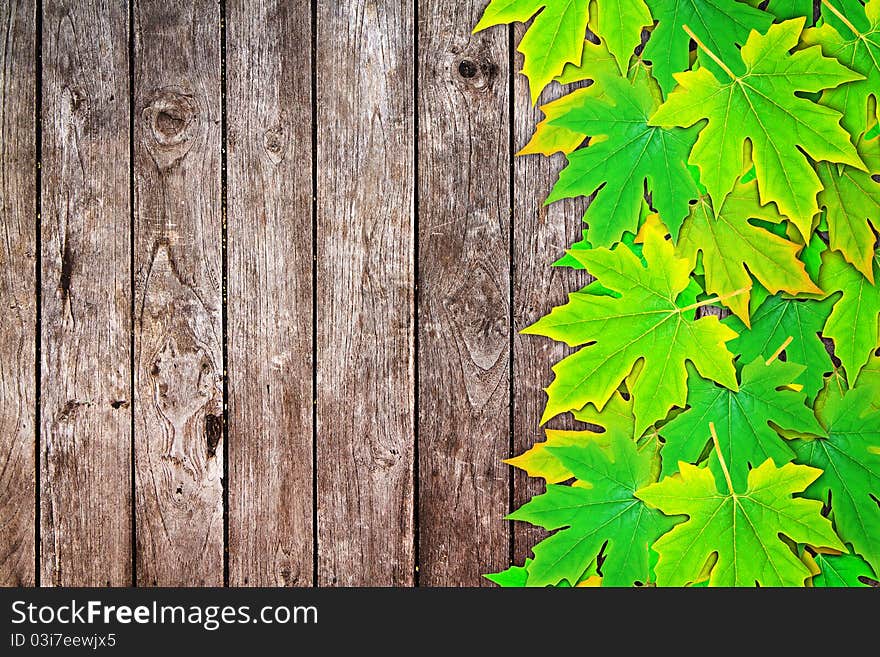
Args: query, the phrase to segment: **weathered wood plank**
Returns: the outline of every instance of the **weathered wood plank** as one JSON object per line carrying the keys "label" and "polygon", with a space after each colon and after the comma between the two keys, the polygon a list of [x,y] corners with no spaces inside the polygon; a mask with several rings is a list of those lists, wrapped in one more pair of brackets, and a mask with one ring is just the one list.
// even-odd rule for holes
{"label": "weathered wood plank", "polygon": [[317,283],[317,407],[319,583],[323,585],[409,585],[414,578],[413,491],[414,413],[413,316],[414,275],[413,214],[414,193],[413,10],[411,2],[374,2],[370,0],[320,1],[317,14]]}
{"label": "weathered wood plank", "polygon": [[227,214],[229,278],[228,286],[229,374],[229,574],[231,586],[310,586],[313,574],[312,353],[312,238],[311,23],[309,2],[228,0],[227,5],[227,33],[228,199]]}
{"label": "weathered wood plank", "polygon": [[0,246],[0,306],[3,310],[3,327],[0,331],[0,497],[0,586],[33,586],[35,582],[35,421],[36,397],[35,364],[36,281],[35,262],[36,246],[35,201],[35,15],[33,3],[25,0],[11,0],[0,5],[0,33],[5,37],[0,50],[0,209],[3,242]]}
{"label": "weathered wood plank", "polygon": [[43,65],[42,217],[41,222],[42,285],[41,416],[41,576],[43,585],[116,586],[131,584],[130,298],[130,216],[128,18],[125,5],[88,0],[48,0],[43,3],[42,57]]}
{"label": "weathered wood plank", "polygon": [[[515,265],[514,288],[515,337],[514,356],[514,453],[519,454],[546,438],[540,422],[547,399],[543,390],[553,379],[551,368],[569,352],[564,345],[545,338],[518,334],[522,330],[567,301],[567,295],[590,282],[588,274],[550,266],[573,244],[581,238],[582,218],[588,204],[586,199],[564,200],[545,207],[543,203],[566,163],[565,155],[555,154],[552,158],[536,155],[516,157],[514,171],[514,251]],[[543,114],[531,105],[527,78],[517,72],[515,79],[514,145],[517,151],[527,144]],[[548,533],[525,523],[514,523],[514,561],[518,564],[531,555],[531,548]],[[518,508],[544,489],[544,484],[516,469],[514,477],[514,508]],[[562,88],[554,84],[546,89],[539,103],[544,105],[564,94]],[[567,415],[548,423],[549,428],[574,429],[577,423]],[[515,27],[515,42],[519,44],[525,30],[523,25]],[[522,70],[522,54],[516,53],[516,71]]]}
{"label": "weathered wood plank", "polygon": [[476,23],[487,2],[483,0],[455,3],[436,0],[419,0],[419,364],[420,584],[432,586],[478,585],[487,583],[480,574],[507,567],[509,556],[508,524],[503,519],[509,504],[508,468],[502,462],[509,450],[510,267],[509,86],[507,30],[494,29],[470,37],[470,27]]}
{"label": "weathered wood plank", "polygon": [[218,4],[212,0],[172,3],[161,0],[143,0],[135,4],[134,35],[135,323],[135,431],[137,580],[140,585],[219,585],[223,583],[223,411],[221,215],[221,79]]}

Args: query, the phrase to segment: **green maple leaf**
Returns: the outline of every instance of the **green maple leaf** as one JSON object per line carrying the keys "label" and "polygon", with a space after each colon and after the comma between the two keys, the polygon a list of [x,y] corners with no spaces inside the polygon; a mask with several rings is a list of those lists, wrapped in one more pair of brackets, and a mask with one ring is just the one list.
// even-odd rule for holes
{"label": "green maple leaf", "polygon": [[[567,252],[552,264],[555,267],[566,267],[579,270],[583,270],[586,268],[574,257]],[[594,247],[590,240],[590,231],[588,226],[581,231],[582,238],[570,246],[569,251],[574,250],[592,250]],[[621,243],[629,247],[636,252],[640,253],[640,245],[637,241],[638,235],[628,232],[622,238]],[[644,198],[639,212],[638,225],[639,227],[643,226],[646,220],[652,213]]]}
{"label": "green maple leaf", "polygon": [[[503,588],[521,588],[535,586],[529,582],[528,570],[532,563],[533,559],[525,559],[523,567],[514,565],[501,572],[484,575],[485,578]],[[593,561],[580,576],[576,584],[572,585],[568,581],[563,580],[553,586],[560,588],[583,587],[595,587],[601,585],[601,578],[598,574],[597,561]]]}
{"label": "green maple leaf", "polygon": [[678,524],[653,545],[660,557],[655,568],[658,586],[680,586],[697,581],[704,566],[713,555],[717,555],[717,562],[710,573],[709,586],[802,586],[812,573],[780,538],[781,533],[796,542],[837,550],[845,549],[833,531],[830,521],[821,515],[822,504],[818,501],[791,497],[801,492],[821,475],[821,470],[789,463],[777,469],[770,459],[748,473],[748,486],[737,490],[728,479],[726,492],[720,492],[711,471],[681,462],[680,473],[635,492],[638,498],[669,515],[687,515],[689,519]]}
{"label": "green maple leaf", "polygon": [[711,49],[720,55],[722,59],[735,58],[737,54],[736,44],[744,44],[752,28],[764,32],[774,20],[770,14],[735,0],[647,0],[652,16],[658,22],[644,51],[643,57],[653,63],[653,71],[665,94],[669,93],[676,84],[672,74],[689,69],[690,59],[689,46],[690,38],[682,28],[686,25]]}
{"label": "green maple leaf", "polygon": [[518,566],[514,565],[501,572],[484,575],[486,579],[504,588],[520,588],[526,586],[528,577],[528,568],[532,560],[526,559],[523,566]]}
{"label": "green maple leaf", "polygon": [[589,17],[588,2],[581,0],[491,0],[474,30],[475,33],[493,26],[515,22],[526,22],[537,14],[517,48],[524,56],[523,72],[528,79],[533,103],[535,103],[546,85],[562,72],[566,64],[580,61]]}
{"label": "green maple leaf", "polygon": [[[833,340],[835,347],[835,354],[841,361],[848,380],[854,383],[861,369],[868,361],[873,351],[880,346],[880,287],[867,280],[861,273],[845,262],[839,254],[827,250],[823,256],[823,263],[820,272],[820,286],[829,291],[838,290],[844,293],[836,302],[822,333]],[[880,254],[875,253],[873,257],[874,281],[880,268]]]}
{"label": "green maple leaf", "polygon": [[[861,371],[856,383],[856,387],[869,387],[875,390],[880,390],[880,354],[875,352]],[[880,393],[869,402],[871,407],[876,410],[880,410]]]}
{"label": "green maple leaf", "polygon": [[602,95],[579,94],[578,101],[566,113],[551,121],[550,125],[592,137],[591,144],[568,155],[568,165],[560,174],[547,202],[599,193],[586,211],[584,221],[589,224],[591,242],[597,246],[609,246],[621,240],[625,232],[636,232],[646,184],[653,197],[653,204],[675,236],[689,210],[689,203],[700,196],[699,189],[685,162],[696,138],[696,130],[666,129],[648,125],[648,119],[660,105],[659,91],[644,67],[636,67],[633,81],[618,75],[600,77],[601,69],[597,71],[596,84],[602,88]]}
{"label": "green maple leaf", "polygon": [[859,578],[866,578],[873,579],[874,575],[864,560],[857,556],[848,554],[840,555],[827,555],[819,553],[813,558],[820,572],[814,576],[812,583],[814,587],[864,587],[869,586]]}
{"label": "green maple leaf", "polygon": [[517,154],[518,156],[536,154],[544,155],[549,157],[555,153],[560,152],[567,155],[579,147],[585,139],[585,135],[573,130],[554,124],[555,120],[568,113],[581,102],[583,97],[593,95],[593,86],[579,89],[556,100],[541,106],[545,118],[537,124],[536,129],[530,140]]}
{"label": "green maple leaf", "polygon": [[707,197],[703,197],[692,208],[679,236],[676,253],[696,266],[698,253],[702,252],[707,293],[719,295],[728,308],[748,326],[749,322],[749,301],[752,284],[751,274],[771,293],[783,291],[793,294],[822,292],[810,279],[803,264],[797,257],[802,247],[748,222],[751,218],[777,223],[785,219],[775,211],[772,205],[760,206],[756,181],[739,185],[724,199],[716,213]]}
{"label": "green maple leaf", "polygon": [[598,2],[596,21],[590,21],[589,4],[586,0],[491,0],[474,32],[496,25],[517,22],[524,22],[537,15],[517,48],[524,56],[523,72],[529,80],[532,102],[535,103],[546,85],[563,72],[566,64],[580,62],[587,26],[591,23],[594,32],[605,40],[621,71],[625,71],[630,58],[640,41],[642,28],[652,25],[650,13],[642,0],[602,0]]}
{"label": "green maple leaf", "polygon": [[[813,13],[813,0],[770,0],[767,7],[768,11],[781,20],[786,20],[801,17],[812,17]],[[755,7],[762,4],[763,0],[744,0],[749,4]]]}
{"label": "green maple leaf", "polygon": [[552,448],[582,445],[600,434],[589,430],[582,431],[570,430],[546,430],[546,440],[536,443],[528,450],[521,455],[503,461],[508,464],[524,471],[531,477],[542,478],[549,484],[554,484],[564,482],[572,478],[572,473],[557,459],[553,456]]}
{"label": "green maple leaf", "polygon": [[537,124],[535,132],[527,145],[517,155],[536,154],[551,155],[557,152],[568,154],[575,150],[587,137],[586,133],[580,131],[580,126],[572,129],[555,124],[556,120],[570,112],[584,102],[586,98],[596,98],[605,96],[602,80],[609,80],[615,85],[621,78],[616,62],[603,43],[598,44],[585,41],[581,61],[577,64],[568,64],[561,75],[554,80],[564,85],[582,82],[590,80],[594,83],[589,86],[579,88],[553,101],[541,106],[545,118]]}
{"label": "green maple leaf", "polygon": [[597,0],[597,18],[594,32],[608,44],[608,49],[618,63],[618,68],[622,73],[626,71],[630,59],[641,40],[642,29],[651,26],[653,22],[649,9],[643,0]]}
{"label": "green maple leaf", "polygon": [[788,361],[805,366],[805,371],[794,381],[803,385],[808,399],[813,399],[822,387],[825,374],[833,369],[832,362],[824,344],[817,334],[821,332],[826,323],[833,306],[833,298],[823,301],[786,299],[780,296],[773,296],[765,300],[753,314],[751,328],[745,327],[741,321],[734,317],[727,318],[724,323],[731,326],[740,336],[729,344],[729,348],[740,355],[741,362],[749,362],[759,357],[770,359],[782,345],[792,338],[784,350]]}
{"label": "green maple leaf", "polygon": [[[880,171],[880,112],[880,0],[823,0],[823,24],[804,31],[813,3],[799,0],[490,0],[476,31],[501,23],[533,21],[520,45],[534,103],[547,83],[595,82],[542,107],[545,117],[522,153],[565,153],[569,162],[548,200],[596,195],[586,214],[584,237],[559,263],[587,270],[598,278],[525,332],[557,339],[580,349],[556,365],[542,424],[564,411],[605,431],[547,431],[547,439],[507,462],[547,481],[547,490],[510,516],[556,532],[534,548],[534,560],[485,577],[502,586],[596,586],[600,566],[607,585],[778,585],[857,586],[880,572],[880,291],[875,284],[880,258],[875,249],[880,200],[872,175]],[[720,301],[735,317],[695,319],[696,308]],[[641,32],[657,20],[654,28],[642,59],[631,57]],[[832,339],[842,367],[835,370],[819,334]],[[692,36],[701,52],[688,72]],[[634,440],[664,417],[670,419],[643,440]],[[599,45],[583,39],[588,26],[603,39]],[[827,296],[820,300],[795,300],[779,294]],[[738,382],[732,351],[743,368]],[[663,218],[647,216],[649,202]],[[849,555],[822,554],[852,547]],[[658,433],[665,439],[661,461]]]}
{"label": "green maple leaf", "polygon": [[706,120],[688,160],[700,169],[700,177],[715,205],[720,206],[746,168],[744,144],[750,142],[762,205],[774,201],[781,213],[792,220],[807,239],[811,233],[813,217],[818,213],[817,196],[822,187],[819,178],[799,148],[818,161],[830,161],[865,168],[848,135],[840,125],[840,113],[799,96],[795,92],[816,92],[862,78],[833,59],[822,56],[818,47],[788,54],[797,45],[804,23],[803,18],[772,25],[765,35],[752,32],[741,52],[741,58],[724,62],[712,52],[711,57],[725,71],[720,80],[705,67],[675,75],[680,84],[651,119],[651,124],[666,127],[689,127]]}
{"label": "green maple leaf", "polygon": [[818,282],[822,253],[828,248],[819,231],[827,232],[828,228],[825,214],[820,214],[817,229],[811,236],[809,241],[804,245],[803,238],[795,227],[789,223],[784,224],[786,237],[798,244],[803,245],[803,249],[798,257],[804,264],[807,272],[811,279]]}
{"label": "green maple leaf", "polygon": [[[802,40],[805,45],[820,45],[824,54],[838,60],[865,78],[824,92],[821,98],[822,103],[843,113],[842,126],[855,137],[865,133],[871,125],[877,121],[876,101],[880,98],[880,0],[870,0],[865,6],[860,2],[844,2],[839,8],[828,2],[824,2],[822,11],[826,21],[822,26],[804,31]],[[869,99],[874,99],[875,107],[869,120]]]}
{"label": "green maple leaf", "polygon": [[552,338],[574,346],[588,345],[554,366],[556,378],[547,389],[548,401],[542,423],[561,413],[582,408],[590,402],[601,410],[640,360],[644,362],[640,371],[630,378],[629,386],[633,399],[636,436],[664,417],[674,405],[683,406],[687,397],[685,361],[691,361],[701,375],[733,389],[737,388],[733,357],[724,345],[737,335],[714,317],[705,317],[695,321],[688,316],[695,306],[679,305],[679,295],[689,287],[690,264],[675,257],[672,244],[664,238],[666,229],[655,217],[651,217],[643,230],[645,266],[631,248],[621,245],[616,249],[574,250],[569,252],[605,286],[620,296],[603,296],[581,292],[569,295],[569,303],[557,309],[523,332]]}
{"label": "green maple leaf", "polygon": [[[600,434],[591,430],[546,430],[546,441],[536,443],[529,450],[518,456],[504,461],[526,472],[532,477],[539,477],[551,484],[565,482],[575,476],[560,461],[553,456],[551,448],[583,445],[597,438]],[[607,432],[624,435],[634,439],[634,421],[632,397],[625,399],[616,392],[613,397],[600,412],[592,404],[572,413],[576,420],[596,426]]]}
{"label": "green maple leaf", "polygon": [[614,432],[579,446],[549,448],[553,455],[581,482],[588,482],[589,487],[548,485],[545,494],[537,496],[510,516],[513,520],[522,520],[551,531],[560,530],[534,547],[534,560],[528,567],[528,585],[533,586],[557,585],[561,582],[576,583],[588,565],[597,558],[604,545],[603,586],[632,586],[636,581],[646,582],[650,576],[649,557],[650,545],[671,526],[672,521],[634,497],[634,491],[654,480],[655,450],[646,448],[640,454],[634,441],[626,435]]}
{"label": "green maple leaf", "polygon": [[880,142],[866,143],[863,139],[859,144],[859,151],[869,168],[869,173],[844,165],[834,165],[824,162],[818,164],[817,171],[824,188],[818,198],[819,205],[825,209],[829,232],[830,248],[843,254],[844,258],[858,269],[870,282],[874,282],[873,266],[875,237],[872,227],[880,227],[880,186],[871,176],[880,172]]}
{"label": "green maple leaf", "polygon": [[810,440],[796,440],[791,443],[799,462],[822,470],[823,474],[805,491],[808,496],[825,501],[831,492],[831,505],[835,525],[841,538],[848,543],[880,574],[880,507],[876,501],[880,496],[880,412],[871,407],[871,401],[876,399],[880,391],[874,386],[860,386],[848,391],[841,388],[839,377],[832,377],[824,392],[825,397],[817,405],[817,414],[827,433],[827,437]]}
{"label": "green maple leaf", "polygon": [[[805,395],[787,388],[806,369],[800,365],[775,361],[768,365],[759,357],[742,368],[740,389],[736,392],[715,385],[696,376],[689,377],[688,410],[677,416],[658,431],[667,442],[662,451],[662,474],[669,475],[675,473],[680,461],[696,464],[710,440],[709,423],[716,425],[721,454],[730,465],[734,487],[739,490],[745,486],[749,467],[770,459],[780,466],[794,459],[794,452],[771,426],[771,422],[782,429],[817,435],[825,434],[811,410],[805,404]],[[709,465],[717,479],[722,474],[717,454],[712,452]]]}

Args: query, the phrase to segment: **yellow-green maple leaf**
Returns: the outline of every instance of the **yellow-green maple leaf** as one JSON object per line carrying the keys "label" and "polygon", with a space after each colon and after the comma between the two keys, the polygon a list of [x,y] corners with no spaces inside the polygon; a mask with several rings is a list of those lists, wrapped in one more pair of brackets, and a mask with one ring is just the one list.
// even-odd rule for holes
{"label": "yellow-green maple leaf", "polygon": [[660,556],[655,569],[658,586],[681,586],[697,581],[704,566],[714,554],[718,559],[710,574],[709,586],[802,586],[813,574],[778,536],[783,534],[796,542],[841,551],[846,549],[833,531],[830,521],[821,515],[822,502],[792,497],[802,492],[822,474],[822,470],[790,463],[778,468],[769,459],[748,473],[748,483],[744,490],[734,488],[728,479],[726,492],[721,492],[711,471],[682,462],[679,466],[680,473],[637,491],[635,496],[668,515],[685,515],[689,518],[661,537],[653,546]]}
{"label": "yellow-green maple leaf", "polygon": [[880,492],[880,456],[877,451],[880,446],[880,412],[870,406],[880,393],[870,379],[861,382],[850,390],[840,387],[839,377],[831,377],[816,406],[818,418],[828,433],[822,438],[793,440],[790,445],[797,455],[797,462],[820,469],[823,474],[805,491],[807,496],[824,502],[830,499],[834,523],[840,537],[852,546],[880,574],[880,509],[876,500]]}
{"label": "yellow-green maple leaf", "polygon": [[[880,97],[880,0],[869,0],[866,5],[856,2],[839,3],[839,8],[825,0],[822,11],[827,22],[816,28],[805,30],[802,39],[803,44],[820,46],[824,54],[838,60],[865,78],[822,92],[821,103],[842,112],[842,126],[856,138],[866,132],[871,125],[878,120],[877,101]],[[873,111],[869,112],[869,102],[873,98]]]}
{"label": "yellow-green maple leaf", "polygon": [[[863,366],[869,361],[873,351],[880,346],[880,286],[867,280],[837,253],[827,251],[823,254],[819,283],[826,291],[842,291],[842,296],[835,302],[834,307],[822,332],[824,336],[832,339],[835,346],[835,354],[841,361],[848,381],[854,384]],[[880,271],[880,254],[874,254],[872,266],[876,277]]]}
{"label": "yellow-green maple leaf", "polygon": [[507,517],[556,532],[533,548],[534,559],[527,567],[527,586],[557,586],[562,583],[575,584],[581,581],[584,573],[601,553],[605,558],[602,566],[603,586],[632,586],[636,581],[647,582],[651,576],[651,544],[672,526],[673,521],[634,497],[634,492],[655,479],[656,443],[639,449],[628,435],[612,431],[599,440],[591,440],[581,445],[551,448],[552,455],[581,482],[589,482],[589,487],[548,484],[545,493],[536,497]]}
{"label": "yellow-green maple leaf", "polygon": [[589,226],[591,243],[596,246],[610,246],[623,239],[625,233],[636,233],[646,188],[652,197],[652,203],[674,236],[678,236],[682,222],[689,212],[689,203],[699,197],[700,189],[685,161],[695,141],[696,129],[661,128],[649,125],[648,119],[662,101],[659,88],[645,67],[637,66],[631,79],[622,77],[615,71],[597,78],[602,94],[589,97],[585,95],[564,114],[550,123],[577,132],[584,132],[592,137],[589,145],[568,155],[568,165],[561,171],[547,202],[597,194],[583,217]]}
{"label": "yellow-green maple leaf", "polygon": [[563,71],[566,64],[579,61],[582,53],[589,15],[588,0],[492,0],[486,8],[481,19],[475,28],[474,33],[496,25],[526,21],[535,16],[534,20],[517,48],[524,56],[523,72],[529,80],[532,102],[536,102],[545,86]]}
{"label": "yellow-green maple leaf", "polygon": [[880,186],[871,175],[880,173],[880,140],[869,141],[861,140],[858,145],[860,154],[870,170],[866,173],[848,165],[836,165],[825,162],[818,163],[817,171],[824,188],[818,197],[819,205],[825,209],[829,232],[829,240],[831,249],[839,252],[870,281],[874,282],[873,264],[876,238],[873,228],[880,228]]}
{"label": "yellow-green maple leaf", "polygon": [[818,212],[817,196],[822,188],[819,178],[799,148],[816,160],[846,164],[864,170],[865,166],[840,123],[841,113],[798,96],[796,92],[818,92],[862,77],[833,59],[823,56],[818,46],[789,54],[798,43],[806,19],[800,18],[771,26],[765,35],[753,31],[741,51],[740,61],[724,61],[701,47],[726,72],[721,81],[705,67],[675,75],[679,85],[650,120],[653,125],[687,127],[706,121],[688,160],[702,171],[700,177],[714,203],[719,206],[731,191],[746,168],[745,145],[749,141],[762,203],[775,202],[781,213],[793,221],[807,240],[812,230],[813,219]]}
{"label": "yellow-green maple leaf", "polygon": [[740,355],[740,362],[747,363],[761,355],[766,361],[774,356],[781,345],[786,344],[785,353],[788,361],[805,366],[806,370],[795,382],[801,385],[809,400],[813,400],[823,385],[824,375],[832,370],[833,364],[823,342],[818,336],[826,323],[835,299],[822,300],[796,300],[777,295],[768,298],[752,312],[752,328],[745,327],[738,318],[732,316],[723,320],[740,334],[730,345],[731,350]]}
{"label": "yellow-green maple leaf", "polygon": [[736,0],[647,0],[652,15],[658,23],[644,49],[644,57],[652,62],[654,74],[666,94],[675,87],[674,73],[686,70],[689,66],[690,54],[689,50],[690,38],[682,28],[686,24],[710,48],[722,57],[731,53],[735,56],[737,44],[744,44],[752,29],[766,30],[773,21],[773,16]]}
{"label": "yellow-green maple leaf", "polygon": [[474,32],[496,25],[514,22],[525,22],[535,15],[534,21],[519,44],[518,50],[524,55],[523,72],[529,80],[532,103],[536,102],[545,86],[562,73],[566,64],[580,62],[588,22],[595,33],[604,39],[621,72],[625,72],[630,58],[640,41],[642,28],[652,25],[651,15],[643,0],[600,0],[596,5],[595,20],[591,20],[589,14],[589,0],[491,0]]}
{"label": "yellow-green maple leaf", "polygon": [[698,253],[702,251],[707,293],[719,295],[722,303],[750,327],[749,304],[752,283],[751,274],[771,293],[782,291],[792,294],[806,293],[820,294],[821,290],[811,281],[802,262],[797,257],[802,247],[750,223],[748,219],[758,219],[778,224],[785,219],[770,205],[760,206],[756,180],[739,185],[723,200],[716,213],[707,197],[703,197],[691,209],[690,217],[684,223],[676,249],[677,255],[696,265]]}
{"label": "yellow-green maple leaf", "polygon": [[689,285],[690,264],[675,256],[673,244],[665,239],[666,228],[654,215],[643,230],[645,267],[630,247],[621,244],[615,249],[573,250],[569,252],[605,287],[620,296],[603,296],[582,292],[570,294],[568,302],[523,332],[542,335],[582,348],[553,367],[556,378],[547,389],[548,401],[542,422],[591,403],[601,410],[639,362],[643,362],[642,370],[628,380],[636,420],[635,435],[641,435],[647,427],[664,418],[673,406],[684,406],[687,396],[685,362],[691,361],[701,375],[734,390],[738,387],[731,354],[724,345],[738,335],[713,316],[694,320],[687,316],[695,305],[679,305],[678,298]]}
{"label": "yellow-green maple leaf", "polygon": [[717,478],[721,476],[719,456],[731,464],[729,472],[736,488],[745,485],[749,468],[771,458],[777,465],[792,461],[795,455],[774,427],[801,434],[824,435],[824,430],[817,421],[812,410],[805,403],[805,394],[790,387],[805,368],[799,364],[775,360],[769,363],[759,358],[743,366],[739,392],[733,392],[695,376],[689,379],[688,408],[658,430],[666,442],[662,454],[663,474],[673,474],[679,462],[698,463],[710,438],[709,422],[714,422],[717,427],[718,450],[709,456],[709,468]]}
{"label": "yellow-green maple leaf", "polygon": [[535,131],[529,142],[518,154],[541,154],[549,156],[557,152],[568,154],[575,150],[586,138],[587,134],[564,126],[552,124],[555,120],[569,113],[587,98],[602,98],[605,93],[604,87],[599,81],[606,79],[613,80],[619,77],[615,62],[605,45],[585,41],[581,62],[566,66],[562,74],[554,79],[561,84],[568,84],[590,80],[595,82],[588,87],[578,89],[540,107],[546,117],[537,124]]}
{"label": "yellow-green maple leaf", "polygon": [[579,421],[595,425],[604,429],[604,433],[597,433],[591,430],[546,430],[546,441],[537,443],[524,453],[505,462],[526,472],[529,476],[543,478],[549,484],[565,482],[575,475],[552,454],[552,448],[583,445],[590,441],[602,441],[604,436],[614,433],[634,438],[634,418],[632,410],[632,398],[625,400],[620,393],[615,393],[611,400],[600,412],[592,404],[573,412],[574,417]]}

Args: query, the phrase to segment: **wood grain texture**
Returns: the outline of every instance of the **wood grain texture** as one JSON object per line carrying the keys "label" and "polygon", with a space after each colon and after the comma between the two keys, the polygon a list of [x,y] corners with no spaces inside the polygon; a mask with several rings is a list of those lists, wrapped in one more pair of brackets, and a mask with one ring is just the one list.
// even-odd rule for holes
{"label": "wood grain texture", "polygon": [[128,15],[124,5],[88,0],[47,0],[43,5],[42,217],[41,222],[42,283],[41,421],[41,579],[43,585],[118,586],[131,584],[130,405],[130,252]]}
{"label": "wood grain texture", "polygon": [[4,37],[0,50],[0,205],[0,228],[3,237],[0,246],[0,308],[3,314],[3,326],[0,332],[0,586],[33,586],[35,582],[35,422],[36,396],[35,363],[36,283],[35,260],[36,249],[35,154],[35,15],[33,3],[22,0],[10,0],[0,5],[0,32]]}
{"label": "wood grain texture", "polygon": [[312,313],[311,30],[309,4],[305,2],[229,0],[227,4],[228,245],[229,415],[229,574],[231,586],[308,586],[313,582],[312,485]]}
{"label": "wood grain texture", "polygon": [[506,568],[509,558],[508,523],[503,520],[509,505],[508,467],[501,462],[509,455],[510,258],[509,97],[508,32],[501,28],[471,36],[466,26],[474,26],[487,2],[481,0],[453,3],[436,0],[420,0],[419,5],[419,336],[419,497],[421,584],[430,586],[487,585],[481,574]]}
{"label": "wood grain texture", "polygon": [[222,344],[221,87],[219,5],[212,0],[172,3],[161,0],[143,0],[135,4],[134,24],[135,332],[135,432],[137,579],[140,585],[219,585],[223,583],[223,379]]}
{"label": "wood grain texture", "polygon": [[[567,161],[563,154],[558,153],[550,158],[538,154],[516,157],[514,169],[514,325],[515,329],[514,358],[514,453],[518,455],[545,439],[544,429],[539,425],[547,399],[544,389],[553,379],[552,367],[572,351],[564,345],[546,338],[518,333],[567,301],[567,294],[578,290],[591,280],[585,272],[550,267],[573,243],[581,239],[584,225],[582,218],[588,204],[587,199],[567,199],[545,207],[544,202]],[[518,151],[527,144],[544,113],[531,105],[528,80],[518,72],[515,77],[514,147]],[[518,521],[514,526],[514,562],[520,564],[531,555],[531,548],[548,534],[544,530]],[[528,477],[522,470],[514,470],[514,508],[519,508],[535,495],[544,492],[543,480]],[[566,91],[554,83],[546,89],[539,102],[539,106],[561,97]],[[547,428],[576,429],[578,424],[567,414],[548,423]],[[525,31],[525,25],[516,25],[514,42],[519,43]],[[522,69],[522,54],[516,53],[515,63],[517,72]]]}
{"label": "wood grain texture", "polygon": [[414,576],[413,497],[414,405],[413,256],[414,154],[413,3],[352,0],[340,3],[320,0],[317,13],[317,332],[318,572],[321,585],[410,585]]}

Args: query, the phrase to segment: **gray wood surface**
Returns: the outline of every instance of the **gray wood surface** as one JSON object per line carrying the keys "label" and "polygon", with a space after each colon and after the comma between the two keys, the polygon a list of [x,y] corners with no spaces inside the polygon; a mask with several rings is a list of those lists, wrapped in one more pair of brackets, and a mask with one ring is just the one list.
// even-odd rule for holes
{"label": "gray wood surface", "polygon": [[[563,159],[510,158],[529,138],[536,118],[522,76],[512,77],[509,29],[470,34],[487,0],[417,2],[238,0],[140,0],[131,4],[78,0],[9,1],[0,5],[0,154],[0,212],[5,242],[0,248],[0,302],[7,311],[0,338],[0,584],[42,584],[97,585],[482,585],[481,575],[527,557],[537,535],[502,518],[540,488],[501,463],[543,437],[538,425],[553,364],[564,352],[551,341],[517,334],[586,280],[582,274],[550,269],[550,262],[579,235],[583,202],[541,207]],[[42,52],[42,218],[36,220],[36,51]],[[42,7],[42,33],[36,34],[36,10]]]}
{"label": "gray wood surface", "polygon": [[134,412],[136,493],[137,583],[143,585],[222,585],[224,580],[223,463],[223,386],[221,160],[221,78],[219,5],[212,0],[173,3],[162,0],[141,0],[134,5],[134,125],[135,405]]}
{"label": "gray wood surface", "polygon": [[91,0],[48,0],[43,3],[42,56],[42,194],[41,241],[42,266],[41,413],[41,582],[48,585],[127,585],[131,583],[131,487],[130,256],[128,15],[124,6]]}
{"label": "gray wood surface", "polygon": [[420,0],[419,5],[419,344],[419,461],[420,583],[425,585],[486,584],[480,574],[506,568],[509,557],[509,524],[503,520],[509,505],[508,469],[501,460],[509,455],[510,283],[509,71],[508,30],[494,29],[473,36],[460,26],[475,25],[486,3],[480,0],[458,3]]}
{"label": "gray wood surface", "polygon": [[[589,282],[587,273],[550,267],[569,246],[580,239],[585,225],[582,220],[587,204],[585,199],[568,199],[546,206],[540,201],[548,196],[566,162],[565,156],[558,152],[551,159],[539,154],[516,157],[514,171],[514,246],[515,272],[513,280],[515,317],[514,326],[514,454],[519,455],[546,437],[540,422],[547,399],[543,390],[553,379],[551,367],[570,352],[564,345],[539,336],[523,335],[519,332],[536,322],[553,308],[566,302],[568,294]],[[561,97],[566,91],[555,83],[546,89],[536,107],[532,107],[527,79],[522,74],[515,74],[514,148],[517,153],[526,145],[534,133],[537,122],[544,118],[539,106]],[[525,523],[514,523],[514,561],[518,564],[531,555],[531,548],[548,533]],[[517,469],[514,473],[514,508],[518,508],[544,489],[544,483]],[[549,428],[574,429],[577,423],[567,414],[548,423]],[[525,31],[524,25],[515,27],[515,42],[519,43]],[[516,53],[516,71],[522,70],[522,54]]]}
{"label": "gray wood surface", "polygon": [[0,586],[32,586],[35,581],[35,449],[36,382],[35,377],[36,270],[35,178],[36,174],[35,127],[35,15],[33,3],[23,0],[10,0],[0,5],[0,33],[5,36],[0,51],[0,170],[0,229],[3,233],[0,248],[0,305],[3,329],[0,333],[0,529]]}
{"label": "gray wood surface", "polygon": [[312,416],[312,225],[311,20],[308,2],[229,0],[226,5],[227,25],[228,206],[227,211],[229,278],[228,286],[229,454],[229,577],[231,586],[310,586],[313,574]]}
{"label": "gray wood surface", "polygon": [[414,153],[413,10],[412,3],[353,0],[345,2],[319,2],[317,16],[317,457],[318,583],[322,585],[410,585],[414,578],[413,490],[414,404]]}

